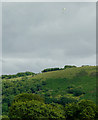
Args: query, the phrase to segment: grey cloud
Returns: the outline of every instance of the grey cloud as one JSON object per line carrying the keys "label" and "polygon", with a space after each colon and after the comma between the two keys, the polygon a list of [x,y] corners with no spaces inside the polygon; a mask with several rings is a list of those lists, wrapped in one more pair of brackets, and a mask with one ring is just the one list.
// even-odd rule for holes
{"label": "grey cloud", "polygon": [[[83,63],[84,64],[95,64],[94,56],[96,53],[96,47],[95,49],[96,43],[96,7],[95,9],[96,3],[3,3],[3,31],[2,29],[3,35],[2,47],[3,49],[3,58],[5,61],[4,65],[3,63],[4,73],[10,73],[17,72],[21,70],[27,70],[29,65],[31,71],[31,68],[34,68],[34,71],[38,72],[45,67],[49,67],[62,66],[66,64],[76,64],[78,65]],[[66,11],[63,11],[64,6],[66,9]],[[17,66],[18,63],[18,68]]]}

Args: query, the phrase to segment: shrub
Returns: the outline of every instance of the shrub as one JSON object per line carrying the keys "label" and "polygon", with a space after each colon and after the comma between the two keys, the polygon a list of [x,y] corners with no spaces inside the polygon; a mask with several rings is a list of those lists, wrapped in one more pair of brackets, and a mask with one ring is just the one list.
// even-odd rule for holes
{"label": "shrub", "polygon": [[65,107],[65,115],[67,119],[68,120],[77,120],[75,119],[79,117],[77,117],[78,111],[78,105],[75,103],[68,103],[70,104],[66,104]]}
{"label": "shrub", "polygon": [[72,97],[68,97],[64,96],[66,97],[62,97],[56,102],[63,105],[64,107],[65,105],[66,104],[71,103],[76,102],[74,103],[78,102],[78,100]]}
{"label": "shrub", "polygon": [[78,88],[68,88],[67,92],[73,94],[75,96],[79,96],[86,93],[84,91],[81,87],[76,87]]}
{"label": "shrub", "polygon": [[48,104],[53,102],[54,103],[58,103],[58,100],[55,98],[54,97],[50,98],[46,96],[45,97],[45,103],[47,103]]}
{"label": "shrub", "polygon": [[71,85],[66,88],[68,89],[76,87],[73,85]]}
{"label": "shrub", "polygon": [[77,120],[75,119],[84,120],[94,120],[95,118],[96,111],[96,107],[94,103],[90,100],[82,100],[77,103],[71,103],[66,105],[65,108],[65,115],[67,119],[68,120]]}
{"label": "shrub", "polygon": [[10,120],[8,116],[4,115],[3,115],[1,120]]}
{"label": "shrub", "polygon": [[34,119],[35,120],[39,120],[39,118],[65,118],[64,114],[64,110],[59,107],[59,108],[53,105],[47,104],[44,103],[39,101],[33,100],[32,101],[28,101],[22,102],[21,101],[13,103],[11,107],[10,106],[10,110],[9,115],[11,120],[15,119],[19,119],[24,120],[24,119],[26,120],[30,120]]}
{"label": "shrub", "polygon": [[59,68],[48,68],[46,69],[45,69],[42,71],[40,72],[46,72],[59,70]]}
{"label": "shrub", "polygon": [[35,75],[35,73],[27,71],[28,72],[22,72],[12,75],[2,75],[1,78],[4,79],[9,79],[13,78],[22,77],[30,75]]}
{"label": "shrub", "polygon": [[76,66],[66,65],[65,64],[64,69],[69,68],[76,68]]}
{"label": "shrub", "polygon": [[21,94],[20,94],[16,96],[15,97],[13,102],[15,103],[16,102],[22,101],[23,102],[28,101],[35,100],[39,101],[44,102],[44,98],[40,97],[38,94],[27,93],[23,93]]}
{"label": "shrub", "polygon": [[95,120],[97,120],[98,116],[98,105],[96,105],[96,109],[95,116]]}
{"label": "shrub", "polygon": [[79,118],[81,118],[81,120],[86,120],[84,119],[89,120],[94,120],[96,112],[96,107],[94,103],[90,100],[80,100],[82,101],[78,102],[79,110]]}
{"label": "shrub", "polygon": [[42,85],[46,85],[46,81],[42,81]]}

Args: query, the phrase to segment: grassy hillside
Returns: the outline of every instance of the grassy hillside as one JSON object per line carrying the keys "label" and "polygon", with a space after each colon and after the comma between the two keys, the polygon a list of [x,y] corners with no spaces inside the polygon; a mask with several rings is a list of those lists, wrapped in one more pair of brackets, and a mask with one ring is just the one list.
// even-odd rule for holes
{"label": "grassy hillside", "polygon": [[[66,94],[65,95],[68,93],[66,91],[69,86],[80,87],[84,90],[86,94],[85,94],[82,96],[81,97],[86,99],[90,99],[94,101],[95,103],[96,101],[96,67],[94,66],[83,66],[85,67],[72,68],[68,68],[64,70],[56,71],[49,72],[45,73],[42,73],[33,77],[33,79],[36,79],[43,80],[47,83],[46,84],[42,89],[48,89],[48,92],[53,95],[54,95],[54,97],[62,95]],[[44,93],[41,91],[39,91],[40,94]]]}
{"label": "grassy hillside", "polygon": [[88,99],[93,100],[96,104],[96,67],[94,66],[83,66],[85,67],[67,68],[63,70],[51,71],[43,73],[38,74],[33,76],[32,75],[20,77],[8,79],[4,79],[2,80],[3,90],[3,114],[7,114],[8,110],[8,108],[13,100],[15,95],[22,93],[34,93],[39,94],[45,98],[46,103],[54,102],[57,101],[62,102],[61,99],[62,98],[66,98],[67,100],[64,99],[67,104],[66,100],[67,101],[70,101],[84,99]]}

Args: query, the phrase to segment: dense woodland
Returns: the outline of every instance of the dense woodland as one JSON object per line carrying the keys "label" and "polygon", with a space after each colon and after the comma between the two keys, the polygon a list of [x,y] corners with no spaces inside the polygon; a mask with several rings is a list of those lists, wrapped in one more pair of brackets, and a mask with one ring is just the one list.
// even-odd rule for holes
{"label": "dense woodland", "polygon": [[66,120],[97,120],[98,114],[97,104],[96,99],[96,79],[97,77],[96,66],[83,66],[79,67],[67,65],[65,65],[64,68],[48,68],[41,71],[41,73],[36,74],[32,72],[24,72],[18,73],[14,75],[3,75],[1,76],[2,80],[2,111],[3,113],[2,120],[12,120],[16,119],[25,120],[39,120],[39,118],[49,119],[53,118],[54,119],[63,118]]}

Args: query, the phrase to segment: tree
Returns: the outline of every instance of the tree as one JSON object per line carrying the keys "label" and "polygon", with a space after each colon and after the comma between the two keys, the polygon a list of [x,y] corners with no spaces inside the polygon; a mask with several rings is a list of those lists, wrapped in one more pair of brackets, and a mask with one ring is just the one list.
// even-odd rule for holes
{"label": "tree", "polygon": [[24,101],[26,102],[19,101],[12,104],[9,110],[10,110],[9,113],[10,120],[16,119],[25,120],[34,120],[32,119],[37,120],[39,120],[39,118],[43,118],[47,119],[54,118],[65,118],[64,114],[64,110],[59,106],[58,107],[54,105],[48,104],[46,104],[42,102],[36,100],[32,100],[30,101]]}
{"label": "tree", "polygon": [[75,103],[68,103],[70,104],[66,104],[65,107],[65,115],[67,119],[68,120],[75,120],[79,117],[77,117],[78,113],[78,105]]}
{"label": "tree", "polygon": [[1,120],[10,120],[8,116],[4,115],[3,115]]}
{"label": "tree", "polygon": [[45,69],[42,71],[40,72],[47,72],[52,71],[61,70],[58,68],[49,68]]}
{"label": "tree", "polygon": [[71,103],[66,105],[65,108],[65,112],[67,120],[77,120],[75,119],[84,120],[94,120],[97,115],[96,114],[96,105],[90,100],[82,100],[77,103]]}
{"label": "tree", "polygon": [[74,103],[78,102],[78,100],[72,97],[62,96],[64,97],[61,97],[58,101],[58,103],[63,105],[64,106],[69,103],[71,103],[76,102]]}
{"label": "tree", "polygon": [[76,68],[76,66],[66,65],[65,64],[64,69],[69,68]]}
{"label": "tree", "polygon": [[80,100],[82,101],[78,102],[79,110],[79,118],[81,118],[82,120],[86,120],[84,119],[89,120],[94,120],[96,111],[96,105],[90,100]]}
{"label": "tree", "polygon": [[13,103],[21,101],[23,102],[27,101],[36,100],[42,102],[44,102],[44,98],[40,97],[38,94],[26,93],[21,93],[23,94],[18,94],[20,95],[15,96]]}
{"label": "tree", "polygon": [[75,96],[79,96],[83,94],[85,94],[85,93],[82,87],[75,87],[77,88],[73,87],[68,87],[67,90],[67,92],[73,94]]}

